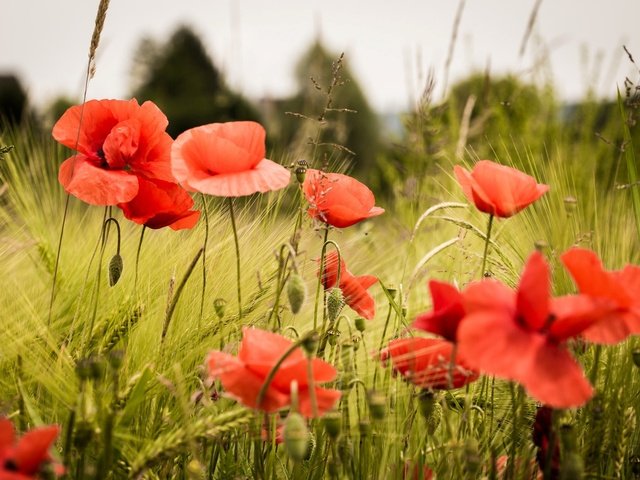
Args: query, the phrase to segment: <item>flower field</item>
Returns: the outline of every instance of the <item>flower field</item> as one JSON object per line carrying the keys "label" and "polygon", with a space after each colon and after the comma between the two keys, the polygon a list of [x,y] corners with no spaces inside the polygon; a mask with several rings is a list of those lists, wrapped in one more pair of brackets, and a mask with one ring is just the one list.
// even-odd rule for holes
{"label": "flower field", "polygon": [[242,120],[199,125],[173,138],[165,131],[171,121],[154,102],[131,99],[91,99],[68,108],[48,131],[6,127],[0,134],[0,290],[0,480],[40,478],[107,479],[578,479],[640,478],[640,244],[640,194],[633,140],[637,137],[637,88],[628,88],[615,103],[620,136],[598,147],[616,159],[616,186],[604,186],[587,123],[580,135],[566,127],[550,141],[531,130],[518,139],[486,138],[496,148],[491,160],[469,148],[458,155],[463,120],[455,120],[455,105],[448,105],[449,119],[432,132],[424,122],[410,123],[403,147],[407,159],[426,156],[425,143],[439,145],[435,163],[386,168],[389,188],[379,192],[344,170],[339,153],[327,155],[318,139],[331,112],[331,87],[325,90],[327,106],[314,124],[318,134],[306,158],[275,157],[267,147],[268,129],[256,121]]}

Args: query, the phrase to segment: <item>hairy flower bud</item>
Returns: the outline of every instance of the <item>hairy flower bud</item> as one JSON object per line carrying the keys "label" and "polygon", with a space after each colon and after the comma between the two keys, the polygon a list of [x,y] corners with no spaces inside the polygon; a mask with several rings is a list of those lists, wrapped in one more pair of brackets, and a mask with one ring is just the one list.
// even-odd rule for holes
{"label": "hairy flower bud", "polygon": [[297,314],[304,304],[307,294],[306,284],[302,278],[297,272],[292,272],[287,283],[287,294],[291,310],[293,314]]}
{"label": "hairy flower bud", "polygon": [[284,424],[283,434],[285,447],[290,457],[297,462],[304,460],[307,456],[309,448],[309,432],[304,418],[297,411],[289,414]]}
{"label": "hairy flower bud", "polygon": [[327,314],[329,322],[335,322],[345,304],[344,297],[342,292],[339,288],[335,287],[329,290],[326,303],[327,307]]}
{"label": "hairy flower bud", "polygon": [[122,258],[120,254],[115,254],[111,259],[108,270],[109,276],[109,285],[112,287],[116,285],[120,278],[123,270],[123,262]]}

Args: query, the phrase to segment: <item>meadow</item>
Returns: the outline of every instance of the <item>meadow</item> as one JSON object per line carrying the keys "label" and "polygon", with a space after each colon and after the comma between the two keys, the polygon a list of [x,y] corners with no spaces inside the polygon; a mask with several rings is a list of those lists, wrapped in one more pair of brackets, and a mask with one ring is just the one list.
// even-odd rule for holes
{"label": "meadow", "polygon": [[603,104],[586,98],[580,114],[565,122],[541,108],[534,113],[524,108],[516,126],[512,113],[525,96],[513,96],[513,108],[480,103],[472,116],[467,112],[471,96],[435,105],[428,92],[404,121],[407,133],[370,178],[377,194],[344,172],[344,150],[318,139],[339,107],[330,103],[336,82],[318,86],[325,110],[299,113],[313,134],[304,161],[287,152],[277,159],[265,150],[264,129],[251,121],[198,128],[173,140],[164,133],[162,113],[154,106],[127,100],[91,101],[71,108],[50,131],[5,126],[0,135],[0,291],[0,480],[35,478],[322,479],[580,479],[640,478],[640,345],[636,336],[640,331],[640,193],[637,175],[637,87],[628,79],[602,124]]}

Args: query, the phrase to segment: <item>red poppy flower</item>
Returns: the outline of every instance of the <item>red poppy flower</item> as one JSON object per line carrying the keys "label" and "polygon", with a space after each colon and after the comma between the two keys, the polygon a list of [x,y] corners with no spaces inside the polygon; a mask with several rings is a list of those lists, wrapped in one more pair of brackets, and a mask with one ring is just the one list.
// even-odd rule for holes
{"label": "red poppy flower", "polygon": [[[244,327],[243,336],[237,358],[219,350],[210,352],[207,360],[210,376],[221,381],[227,395],[249,407],[274,412],[291,404],[291,382],[295,380],[298,384],[299,412],[308,418],[313,415],[310,396],[307,368],[309,360],[304,355],[301,349],[297,349],[282,363],[266,391],[261,404],[257,404],[259,392],[271,370],[293,343],[285,337],[263,330]],[[314,390],[317,403],[318,414],[322,414],[333,407],[340,397],[338,390],[320,388],[316,384],[331,381],[336,377],[336,369],[325,361],[315,358],[311,360],[315,386]]]}
{"label": "red poppy flower", "polygon": [[[375,317],[375,302],[373,298],[366,290],[378,281],[377,277],[371,275],[355,276],[346,268],[346,263],[341,258],[340,263],[340,280],[338,286],[342,292],[346,303],[361,316],[370,320]],[[325,255],[325,270],[322,281],[325,289],[327,290],[336,286],[338,271],[338,256],[337,252],[333,251]]]}
{"label": "red poppy flower", "polygon": [[510,217],[535,201],[548,191],[549,185],[538,184],[534,178],[518,170],[487,160],[477,162],[471,172],[459,166],[454,166],[454,171],[466,197],[481,211],[499,217]]}
{"label": "red poppy flower", "polygon": [[565,344],[568,339],[577,336],[599,319],[601,313],[588,298],[581,296],[569,296],[551,300],[550,294],[549,268],[543,256],[537,251],[530,256],[525,267],[516,292],[495,280],[486,280],[471,284],[463,291],[467,315],[458,328],[458,346],[461,357],[473,367],[490,374],[520,382],[532,397],[555,408],[577,407],[583,404],[593,395],[593,389],[584,376],[581,368],[568,351]]}
{"label": "red poppy flower", "polygon": [[133,99],[128,101],[122,100],[90,100],[82,106],[73,106],[66,111],[53,127],[52,135],[60,143],[79,152],[63,162],[59,172],[59,180],[67,192],[90,204],[99,205],[111,205],[131,201],[138,192],[138,175],[174,183],[170,163],[170,150],[172,139],[165,131],[168,121],[156,105],[148,101],[140,105]]}
{"label": "red poppy flower", "polygon": [[173,174],[180,184],[188,190],[217,196],[234,197],[281,189],[288,185],[290,177],[290,171],[265,157],[265,130],[259,123],[247,121],[237,122],[217,123],[200,126],[186,131],[177,137],[171,151]]}
{"label": "red poppy flower", "polygon": [[[441,339],[418,337],[394,339],[381,353],[381,358],[383,362],[390,358],[394,370],[403,376],[408,381],[423,389],[439,389],[458,388],[478,379],[478,372],[473,370],[457,355],[452,369],[451,362],[454,344],[446,340]],[[449,379],[452,372],[453,378]]]}
{"label": "red poppy flower", "polygon": [[130,220],[153,229],[158,229],[168,226],[175,230],[192,228],[199,219],[200,212],[191,210],[194,204],[193,200],[187,192],[178,185],[173,183],[138,177],[139,187],[137,195],[130,202],[117,204],[122,209],[124,216]]}
{"label": "red poppy flower", "polygon": [[[59,433],[59,426],[49,426],[33,429],[25,434],[17,441],[12,423],[7,418],[0,418],[0,480],[24,480],[40,478],[39,474],[42,468],[51,462],[49,450]],[[61,466],[56,464],[53,468],[55,474],[60,475],[65,471]]]}
{"label": "red poppy flower", "polygon": [[305,196],[310,205],[308,212],[311,217],[338,228],[345,228],[368,218],[384,214],[384,209],[375,206],[375,198],[370,189],[355,179],[346,175],[335,173],[328,173],[308,168],[303,186]]}
{"label": "red poppy flower", "polygon": [[459,324],[464,317],[465,313],[462,294],[452,285],[438,281],[432,280],[429,284],[433,305],[432,311],[424,313],[418,316],[413,323],[412,327],[428,332],[433,333],[442,337],[451,342],[456,342],[457,329]]}
{"label": "red poppy flower", "polygon": [[597,343],[614,344],[623,340],[628,336],[640,333],[640,267],[628,265],[621,271],[606,271],[597,255],[590,250],[579,248],[573,248],[561,255],[561,260],[574,279],[581,293],[585,294],[609,307],[609,311],[605,314],[601,320],[588,329],[584,331],[583,335],[587,340]]}

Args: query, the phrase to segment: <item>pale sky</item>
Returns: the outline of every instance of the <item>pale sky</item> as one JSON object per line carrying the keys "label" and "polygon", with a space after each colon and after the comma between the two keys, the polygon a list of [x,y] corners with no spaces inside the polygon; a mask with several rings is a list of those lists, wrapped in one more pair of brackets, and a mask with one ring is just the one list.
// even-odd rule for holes
{"label": "pale sky", "polygon": [[[133,51],[143,34],[165,40],[179,23],[190,24],[201,36],[216,65],[225,73],[228,84],[252,98],[287,95],[293,88],[293,66],[318,33],[331,50],[343,52],[374,107],[381,111],[407,108],[423,86],[426,70],[433,69],[438,87],[442,89],[444,69],[458,0],[111,0],[98,55],[96,76],[89,85],[88,98],[124,98],[128,94]],[[613,96],[617,85],[621,86],[625,76],[638,81],[638,70],[631,65],[621,47],[624,43],[640,64],[640,0],[542,0],[533,34],[523,57],[519,55],[520,46],[535,0],[466,0],[449,77],[453,80],[490,65],[492,73],[509,71],[521,74],[524,80],[551,76],[562,99],[578,99],[592,86],[600,96]],[[84,72],[98,0],[0,0],[0,74],[17,71],[35,104],[42,105],[62,93],[80,99]]]}

